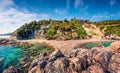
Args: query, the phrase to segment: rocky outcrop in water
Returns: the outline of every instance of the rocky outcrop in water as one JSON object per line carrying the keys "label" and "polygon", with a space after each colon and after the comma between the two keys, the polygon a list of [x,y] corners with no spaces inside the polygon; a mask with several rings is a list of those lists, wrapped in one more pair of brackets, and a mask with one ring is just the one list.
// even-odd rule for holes
{"label": "rocky outcrop in water", "polygon": [[41,56],[37,59],[36,59],[32,62],[28,73],[119,73],[120,71],[120,65],[119,67],[120,61],[120,54],[116,53],[114,53],[111,49],[107,48],[97,48],[97,47],[90,50],[84,49],[79,49],[71,50],[68,55],[66,52],[66,54],[62,54],[60,50],[57,50],[54,52],[49,56],[45,55],[46,54],[40,55]]}
{"label": "rocky outcrop in water", "polygon": [[11,39],[0,39],[0,45],[4,45],[11,44],[16,44],[16,41]]}

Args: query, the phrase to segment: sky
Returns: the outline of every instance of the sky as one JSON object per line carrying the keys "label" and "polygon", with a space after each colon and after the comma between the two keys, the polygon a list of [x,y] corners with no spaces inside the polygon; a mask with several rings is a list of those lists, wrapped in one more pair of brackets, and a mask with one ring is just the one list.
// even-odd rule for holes
{"label": "sky", "polygon": [[75,18],[84,20],[84,19],[92,21],[112,20],[119,20],[120,18],[120,0],[0,0],[0,34],[12,32],[14,31],[25,23],[27,23],[34,20],[48,19],[50,18],[55,20],[59,20],[68,19],[68,20],[75,17]]}

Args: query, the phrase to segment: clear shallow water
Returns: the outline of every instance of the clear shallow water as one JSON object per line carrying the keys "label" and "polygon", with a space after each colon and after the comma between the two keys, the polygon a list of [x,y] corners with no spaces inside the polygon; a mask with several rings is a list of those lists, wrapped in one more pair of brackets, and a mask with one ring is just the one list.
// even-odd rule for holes
{"label": "clear shallow water", "polygon": [[[33,60],[39,56],[39,54],[45,52],[49,54],[50,53],[54,50],[48,46],[48,45],[44,43],[31,45],[27,44],[23,43],[25,44],[17,45],[15,45],[16,47],[10,45],[6,45],[0,46],[0,73],[5,69],[9,67],[9,66],[22,67],[24,66],[19,63],[19,62],[22,58],[23,60],[25,56],[28,56],[27,60],[26,61],[25,59],[26,63],[31,61],[32,60]],[[25,73],[27,73],[26,71]]]}
{"label": "clear shallow water", "polygon": [[3,70],[10,66],[15,66],[19,65],[19,60],[24,57],[24,52],[19,48],[14,47],[9,45],[5,46],[0,46],[0,73],[3,71],[1,70]]}
{"label": "clear shallow water", "polygon": [[101,45],[105,47],[111,46],[109,45],[113,42],[111,41],[105,41],[103,42],[93,42],[87,43],[82,45],[81,47],[88,49],[90,49],[97,46]]}

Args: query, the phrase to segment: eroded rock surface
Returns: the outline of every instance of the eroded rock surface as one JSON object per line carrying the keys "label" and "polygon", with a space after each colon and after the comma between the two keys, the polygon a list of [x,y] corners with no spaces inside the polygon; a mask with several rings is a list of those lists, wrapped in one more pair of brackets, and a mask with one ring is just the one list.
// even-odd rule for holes
{"label": "eroded rock surface", "polygon": [[[28,73],[120,73],[120,54],[118,53],[116,53],[109,48],[104,48],[96,47],[89,50],[85,49],[74,49],[69,52],[69,54],[67,53],[63,54],[60,50],[57,50],[52,53],[49,55],[48,55],[45,53],[40,55],[38,59],[33,60],[29,68]],[[7,71],[8,71],[10,70],[5,70]],[[6,73],[5,71],[3,72]],[[10,73],[9,71],[8,73]]]}
{"label": "eroded rock surface", "polygon": [[[78,49],[70,50],[72,51],[68,53],[70,54],[66,56],[63,56],[66,54],[63,54],[58,50],[54,52],[49,56],[45,56],[41,58],[35,59],[38,61],[40,62],[38,62],[32,63],[29,69],[29,73],[119,73],[120,71],[120,65],[119,67],[120,61],[120,55],[116,53],[114,53],[111,49],[107,48],[97,48],[97,47],[90,50],[84,49]],[[35,66],[32,65],[35,64]]]}
{"label": "eroded rock surface", "polygon": [[119,53],[120,53],[120,41],[117,41],[113,42],[110,46],[110,47],[114,52]]}
{"label": "eroded rock surface", "polygon": [[12,67],[10,67],[7,69],[2,72],[4,73],[24,73],[24,71],[18,68],[15,68],[11,66]]}
{"label": "eroded rock surface", "polygon": [[110,60],[108,68],[111,73],[120,73],[120,54],[114,54],[111,58],[111,60]]}
{"label": "eroded rock surface", "polygon": [[0,39],[0,45],[5,45],[10,44],[13,45],[11,44],[16,44],[16,41],[11,39]]}

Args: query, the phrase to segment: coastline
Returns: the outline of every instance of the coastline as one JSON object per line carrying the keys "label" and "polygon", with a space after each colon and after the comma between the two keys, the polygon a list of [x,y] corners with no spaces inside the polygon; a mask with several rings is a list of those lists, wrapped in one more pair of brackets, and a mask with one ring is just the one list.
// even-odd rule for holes
{"label": "coastline", "polygon": [[5,38],[10,38],[10,36],[0,36],[0,39]]}
{"label": "coastline", "polygon": [[39,43],[44,43],[44,42],[53,47],[54,48],[56,49],[54,50],[58,50],[58,49],[62,51],[63,53],[69,49],[71,49],[71,46],[73,48],[79,46],[79,47],[83,44],[85,44],[91,42],[100,42],[107,41],[111,41],[115,42],[116,41],[120,41],[118,40],[114,40],[100,39],[94,38],[96,39],[91,38],[93,39],[84,39],[70,40],[53,40],[39,39],[35,39],[21,40],[14,39],[10,36],[11,37],[4,38],[0,38],[0,45],[14,45],[22,43],[34,44]]}
{"label": "coastline", "polygon": [[[91,42],[99,42],[102,41],[100,42],[105,41],[113,41],[113,40],[107,40],[101,39],[103,40],[99,39],[88,39],[78,40],[80,39],[76,40],[64,40],[66,41],[61,40],[57,41],[59,40],[49,40],[41,39],[37,39],[23,40],[17,40],[9,38],[2,38],[3,39],[1,44],[1,38],[0,39],[0,45],[8,45],[6,44],[13,45],[23,43],[34,44],[39,43],[43,43],[44,42],[51,46],[54,46],[52,47],[56,49],[55,50],[59,49],[60,50],[64,53],[66,51],[70,49],[71,49],[71,46],[73,48],[79,46],[77,45],[81,46],[83,44]],[[114,42],[115,41],[117,40],[114,40]]]}
{"label": "coastline", "polygon": [[[44,43],[44,42],[50,46],[51,46],[56,50],[52,52],[54,53],[55,51],[57,55],[58,52],[58,54],[62,54],[67,57],[71,56],[72,52],[76,50],[76,49],[79,50],[77,49],[82,50],[84,51],[87,50],[89,51],[88,49],[81,48],[80,46],[83,44],[91,42],[99,42],[110,41],[114,41],[112,40],[105,40],[101,39],[103,40],[99,39],[90,39],[76,40],[64,40],[66,41],[61,40],[57,41],[59,40],[52,40],[38,39],[23,40],[17,40],[9,38],[5,39],[5,37],[3,41],[5,41],[7,42],[3,42],[6,43],[2,45],[15,45],[19,44],[17,45],[25,43],[31,44]],[[25,67],[26,68],[19,67],[22,69],[20,70],[25,70],[27,72],[28,70],[28,72],[29,73],[29,71],[32,71],[31,69],[34,67],[31,67],[31,66],[35,60],[38,60],[43,58],[45,57],[41,57],[41,54],[38,54],[40,58],[33,59],[31,62],[30,59],[27,63],[26,61],[25,64],[22,64],[22,61],[23,63],[25,59],[29,59],[29,56],[26,56],[21,59],[20,62],[22,65],[20,65]],[[107,52],[106,50],[112,50],[110,48],[104,49],[104,47],[96,47],[98,48],[94,48],[99,51],[100,48],[100,52],[102,52],[106,51]],[[11,68],[5,69],[4,71],[15,68],[14,66]],[[49,59],[47,60],[51,60],[50,56],[46,57]],[[92,50],[93,50],[95,49],[90,49],[90,52]],[[35,50],[34,53],[36,54]],[[81,55],[84,53],[79,54]],[[61,56],[64,58],[66,57]],[[6,41],[7,39],[8,41]],[[76,53],[75,51],[74,53]]]}

